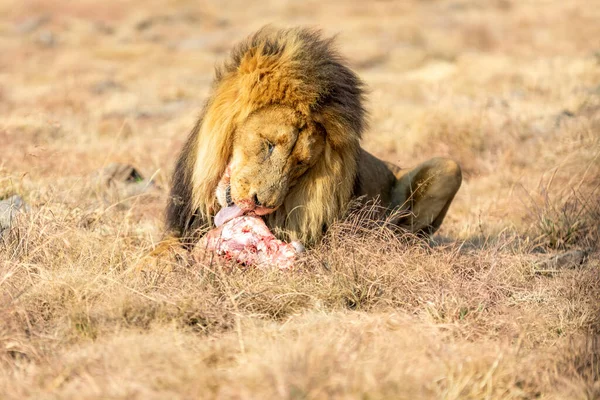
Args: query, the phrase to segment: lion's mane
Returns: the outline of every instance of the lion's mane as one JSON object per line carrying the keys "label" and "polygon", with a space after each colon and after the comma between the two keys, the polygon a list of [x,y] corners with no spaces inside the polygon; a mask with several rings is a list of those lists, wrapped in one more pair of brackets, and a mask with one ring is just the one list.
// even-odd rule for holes
{"label": "lion's mane", "polygon": [[232,153],[234,131],[256,110],[275,104],[287,106],[322,125],[326,132],[326,146],[322,157],[289,192],[283,208],[267,217],[267,224],[282,238],[300,240],[307,244],[315,243],[331,223],[343,214],[351,198],[356,177],[361,135],[365,127],[366,114],[363,105],[363,83],[347,66],[332,46],[332,39],[323,39],[319,31],[303,28],[279,30],[268,27],[262,29],[235,47],[226,62],[217,69],[211,93],[196,124],[185,143],[175,167],[167,212],[167,229],[172,233],[183,238],[193,236],[193,232],[209,226],[219,206],[215,197],[215,189],[227,166]]}

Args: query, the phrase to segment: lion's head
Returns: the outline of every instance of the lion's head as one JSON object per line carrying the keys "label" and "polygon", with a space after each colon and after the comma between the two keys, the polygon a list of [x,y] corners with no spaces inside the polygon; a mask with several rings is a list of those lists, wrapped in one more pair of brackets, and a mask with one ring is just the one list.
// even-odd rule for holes
{"label": "lion's head", "polygon": [[249,116],[245,123],[238,128],[234,134],[232,154],[228,173],[229,185],[218,185],[217,197],[221,206],[226,206],[233,202],[244,210],[255,210],[259,215],[270,213],[282,206],[290,188],[294,187],[307,171],[314,166],[323,152],[325,145],[325,130],[318,124],[289,107],[274,105],[258,110]]}
{"label": "lion's head", "polygon": [[230,60],[217,70],[213,91],[196,126],[185,145],[174,173],[168,220],[171,230],[183,235],[192,228],[209,223],[219,209],[233,202],[243,209],[266,215],[267,224],[280,238],[300,240],[309,245],[320,238],[325,228],[343,213],[352,195],[356,174],[360,139],[365,123],[362,84],[332,48],[332,40],[322,38],[319,32],[307,29],[278,30],[265,28],[234,48]]}

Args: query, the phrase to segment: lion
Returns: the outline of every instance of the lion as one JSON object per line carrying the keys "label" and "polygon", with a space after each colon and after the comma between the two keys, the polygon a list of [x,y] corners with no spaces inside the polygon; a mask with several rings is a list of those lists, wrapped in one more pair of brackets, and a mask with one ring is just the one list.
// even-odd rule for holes
{"label": "lion", "polygon": [[392,222],[399,227],[418,234],[431,235],[439,228],[461,183],[461,168],[451,159],[435,158],[407,170],[381,160],[361,148],[360,141],[366,128],[365,85],[336,51],[331,38],[323,38],[321,31],[306,28],[278,29],[265,27],[234,47],[228,60],[217,69],[211,93],[195,126],[185,142],[174,169],[166,216],[167,231],[191,246],[211,226],[218,210],[235,204],[247,213],[263,216],[267,225],[280,240],[298,241],[307,246],[315,245],[334,222],[345,216],[353,199],[376,200],[384,209],[383,217],[397,215]]}

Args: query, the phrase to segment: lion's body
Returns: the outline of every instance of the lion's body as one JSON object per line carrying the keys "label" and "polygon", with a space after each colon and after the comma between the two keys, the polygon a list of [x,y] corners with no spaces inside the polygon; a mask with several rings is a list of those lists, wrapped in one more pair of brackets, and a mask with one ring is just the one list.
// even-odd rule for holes
{"label": "lion's body", "polygon": [[460,169],[450,161],[438,159],[412,174],[380,160],[361,149],[360,140],[365,127],[366,115],[363,104],[363,85],[332,48],[331,40],[321,39],[319,33],[304,29],[277,30],[263,29],[233,49],[229,62],[217,70],[212,93],[205,106],[181,153],[174,171],[171,194],[167,211],[167,227],[171,233],[183,238],[190,237],[199,229],[211,226],[215,213],[232,202],[265,217],[268,226],[280,238],[300,241],[309,245],[318,241],[327,227],[343,215],[354,197],[377,198],[387,210],[402,208],[416,211],[418,204],[413,199],[424,199],[424,205],[437,196],[428,189],[436,189],[442,209],[432,213],[423,209],[423,216],[396,221],[400,225],[414,227],[417,219],[429,221],[415,230],[424,230],[446,211],[460,183]]}

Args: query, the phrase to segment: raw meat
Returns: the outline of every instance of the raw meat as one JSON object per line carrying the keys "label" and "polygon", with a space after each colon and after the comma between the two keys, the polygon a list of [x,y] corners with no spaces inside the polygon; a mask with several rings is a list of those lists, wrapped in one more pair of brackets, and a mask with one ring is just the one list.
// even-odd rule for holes
{"label": "raw meat", "polygon": [[280,269],[291,269],[298,253],[304,251],[304,247],[298,242],[286,243],[275,238],[263,221],[259,216],[249,215],[243,215],[240,209],[235,205],[222,209],[215,217],[215,222],[219,226],[207,233],[204,244],[205,248],[227,259],[236,261],[247,266],[254,266],[262,268],[276,267]]}

